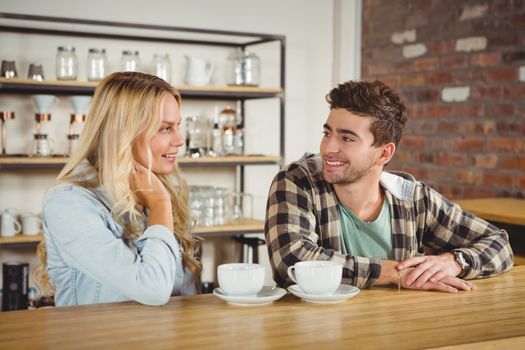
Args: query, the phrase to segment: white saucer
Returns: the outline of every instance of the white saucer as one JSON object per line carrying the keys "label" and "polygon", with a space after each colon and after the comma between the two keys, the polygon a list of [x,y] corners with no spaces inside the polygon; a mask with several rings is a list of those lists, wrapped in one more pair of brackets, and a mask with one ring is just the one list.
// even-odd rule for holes
{"label": "white saucer", "polygon": [[224,294],[220,288],[215,288],[212,293],[219,298],[226,301],[231,305],[244,306],[260,306],[269,304],[276,300],[281,298],[287,293],[284,289],[277,287],[273,288],[272,286],[264,286],[262,290],[255,296],[233,296]]}
{"label": "white saucer", "polygon": [[325,304],[339,303],[349,299],[357,295],[360,291],[360,289],[356,287],[344,284],[339,285],[339,286],[332,294],[326,295],[317,295],[307,294],[296,284],[295,284],[288,287],[288,291],[289,291],[296,296],[307,302]]}

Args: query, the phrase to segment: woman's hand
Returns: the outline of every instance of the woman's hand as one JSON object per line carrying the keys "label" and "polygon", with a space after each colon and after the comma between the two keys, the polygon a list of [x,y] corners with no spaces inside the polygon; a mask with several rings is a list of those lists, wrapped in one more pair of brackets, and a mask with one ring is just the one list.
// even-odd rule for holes
{"label": "woman's hand", "polygon": [[148,225],[161,224],[173,231],[173,217],[171,200],[169,193],[159,178],[145,167],[136,162],[135,163],[135,174],[130,180],[132,190],[136,193],[139,204],[149,209],[148,221]]}
{"label": "woman's hand", "polygon": [[404,288],[421,289],[434,289],[447,291],[468,290],[474,289],[476,285],[456,277],[461,272],[461,268],[455,260],[453,253],[446,253],[441,255],[429,255],[414,257],[408,259],[398,264],[396,268],[402,276],[402,284]]}

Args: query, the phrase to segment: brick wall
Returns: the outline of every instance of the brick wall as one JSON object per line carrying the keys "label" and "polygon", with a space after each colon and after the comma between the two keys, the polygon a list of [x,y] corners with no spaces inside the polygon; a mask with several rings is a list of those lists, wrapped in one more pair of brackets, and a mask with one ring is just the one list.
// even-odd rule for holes
{"label": "brick wall", "polygon": [[496,197],[525,197],[525,1],[517,0],[498,1],[418,0],[363,0],[362,80],[380,79],[400,92],[409,108],[409,120],[395,159],[388,168],[408,171],[451,198]]}

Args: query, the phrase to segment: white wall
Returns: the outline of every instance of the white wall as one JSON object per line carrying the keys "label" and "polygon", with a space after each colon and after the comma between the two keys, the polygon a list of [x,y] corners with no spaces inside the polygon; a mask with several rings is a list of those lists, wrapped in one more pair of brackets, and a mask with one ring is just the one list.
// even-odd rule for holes
{"label": "white wall", "polygon": [[[323,0],[194,0],[190,1],[168,0],[135,1],[129,0],[101,1],[57,0],[1,0],[0,11],[27,14],[190,27],[276,34],[286,35],[286,163],[297,159],[306,151],[317,152],[321,134],[321,126],[329,112],[324,97],[338,77],[355,78],[355,63],[344,64],[358,51],[353,40],[355,33],[348,31],[348,26],[355,29],[359,0],[334,0],[339,13],[334,13],[334,2]],[[46,187],[57,173],[47,171],[37,174],[26,172],[0,172],[0,209],[13,206],[25,211],[40,211],[40,204]],[[247,152],[273,154],[278,153],[278,102],[274,101],[247,101]],[[15,57],[19,63],[19,76],[27,75],[28,53],[34,61],[37,57],[44,61],[45,74],[53,80],[56,41],[34,40],[19,46],[20,38],[13,39],[4,33],[0,33],[1,59],[8,59],[9,48],[24,49],[25,58]],[[0,96],[0,109],[13,108],[17,111],[17,118],[11,126],[8,147],[15,153],[25,150],[33,127],[33,108],[28,97]],[[182,83],[184,72],[184,52],[205,56],[217,63],[213,81],[217,84],[224,84],[225,77],[224,68],[227,52],[188,47],[169,48],[174,68],[174,84]],[[248,167],[246,179],[246,191],[255,196],[255,217],[263,219],[267,191],[271,180],[278,169],[274,166]],[[65,130],[70,109],[67,98],[61,98],[60,104],[53,113],[52,133],[57,142],[56,150],[65,149]],[[117,62],[121,50],[130,44],[114,43],[109,46],[103,41],[94,43],[91,39],[64,39],[64,43],[71,43],[76,46],[80,60],[84,60],[88,47],[107,47],[109,61]],[[278,69],[276,60],[265,59],[273,49],[262,47],[258,52],[262,59],[262,85],[278,85]],[[195,114],[210,116],[215,103],[184,101],[183,114]],[[191,184],[207,184],[210,180],[209,172],[202,169],[184,171]],[[233,172],[223,169],[212,174],[217,184],[232,185]],[[144,62],[150,60],[157,44],[136,44],[131,48],[140,50]],[[1,261],[20,256],[20,250],[0,248]],[[207,266],[203,280],[213,279],[213,271]],[[334,27],[334,15],[340,23]],[[205,253],[214,251],[205,245]],[[333,34],[344,29],[345,33]],[[265,255],[266,248],[259,250]],[[338,62],[335,71],[333,62]],[[211,242],[216,247],[220,242]]]}

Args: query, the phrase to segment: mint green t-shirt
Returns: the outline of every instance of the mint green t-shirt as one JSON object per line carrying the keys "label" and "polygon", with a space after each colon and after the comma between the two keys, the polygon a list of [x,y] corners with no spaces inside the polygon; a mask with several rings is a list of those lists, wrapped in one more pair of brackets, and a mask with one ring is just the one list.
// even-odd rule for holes
{"label": "mint green t-shirt", "polygon": [[363,221],[350,210],[340,203],[339,206],[341,221],[341,249],[343,254],[373,258],[388,259],[393,259],[392,248],[392,240],[390,219],[391,217],[387,201],[385,200],[382,207],[381,212],[377,219],[372,222]]}

